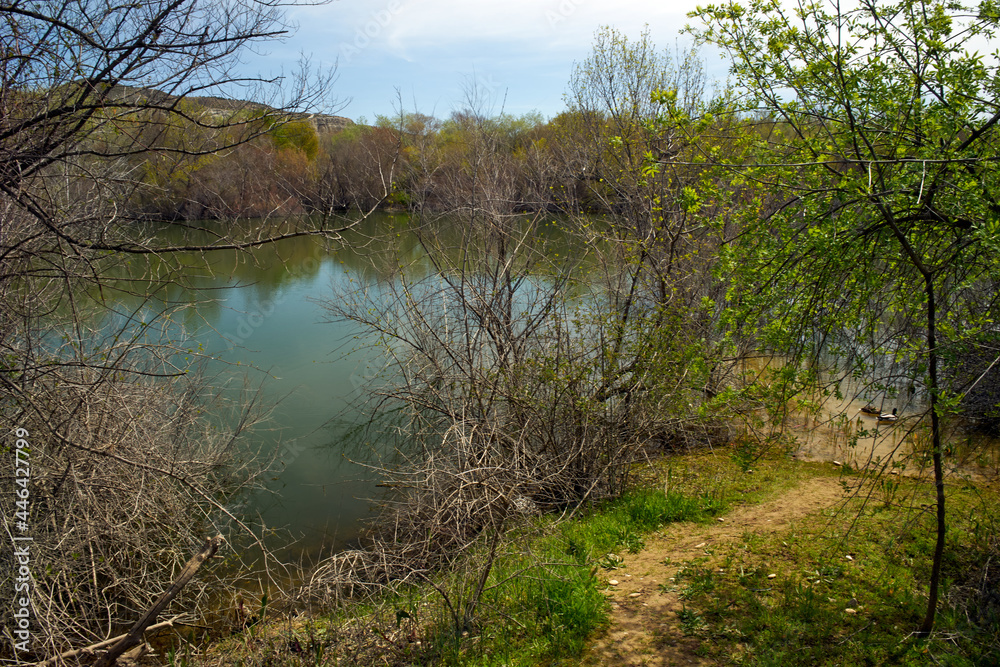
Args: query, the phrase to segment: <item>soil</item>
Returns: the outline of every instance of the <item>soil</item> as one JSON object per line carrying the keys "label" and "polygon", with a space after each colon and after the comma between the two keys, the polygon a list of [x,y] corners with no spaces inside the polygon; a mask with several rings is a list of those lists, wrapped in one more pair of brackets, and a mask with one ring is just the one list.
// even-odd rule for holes
{"label": "soil", "polygon": [[582,665],[646,666],[673,665],[712,665],[717,664],[699,653],[700,637],[685,635],[678,614],[684,607],[670,579],[687,563],[706,554],[706,550],[736,541],[745,533],[769,533],[787,529],[797,520],[836,504],[845,498],[842,486],[837,478],[814,478],[764,504],[740,508],[711,524],[674,524],[647,538],[645,547],[636,554],[619,553],[624,562],[618,569],[601,571],[612,607],[610,628],[592,643],[583,660]]}

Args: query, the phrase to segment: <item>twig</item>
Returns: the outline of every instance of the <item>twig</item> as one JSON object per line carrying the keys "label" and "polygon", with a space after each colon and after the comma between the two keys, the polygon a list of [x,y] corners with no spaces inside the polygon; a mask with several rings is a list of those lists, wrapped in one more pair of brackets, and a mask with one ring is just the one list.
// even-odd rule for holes
{"label": "twig", "polygon": [[[34,664],[34,667],[48,667],[55,664],[59,661],[93,652],[108,647],[128,636],[124,634],[97,643],[83,648],[67,651],[57,656]],[[177,621],[185,615],[179,614],[172,618],[150,626],[144,630],[147,632],[153,631],[174,626]]]}
{"label": "twig", "polygon": [[111,667],[124,652],[139,644],[146,629],[152,624],[156,617],[174,598],[195,575],[205,561],[212,557],[224,541],[223,536],[219,535],[214,538],[210,538],[200,552],[190,559],[175,582],[171,586],[160,598],[133,626],[129,632],[95,663],[93,667]]}

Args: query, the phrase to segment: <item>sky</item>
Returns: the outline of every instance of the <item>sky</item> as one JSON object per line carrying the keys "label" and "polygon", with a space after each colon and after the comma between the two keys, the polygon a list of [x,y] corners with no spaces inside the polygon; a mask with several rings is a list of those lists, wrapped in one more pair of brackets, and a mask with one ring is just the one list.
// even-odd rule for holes
{"label": "sky", "polygon": [[[491,112],[519,115],[534,111],[549,119],[565,108],[563,97],[575,62],[583,61],[590,53],[595,32],[603,25],[613,26],[633,40],[638,38],[648,23],[651,39],[658,48],[671,50],[690,45],[691,36],[678,34],[698,0],[336,0],[326,5],[291,8],[289,17],[299,28],[291,39],[268,45],[266,53],[248,63],[267,73],[293,69],[303,53],[311,58],[313,67],[337,67],[338,78],[332,92],[346,107],[327,109],[352,119],[373,122],[378,115],[393,115],[401,104],[403,109],[443,117],[464,106],[465,92],[472,83],[490,100]],[[709,78],[724,81],[727,67],[718,57],[706,58]]]}

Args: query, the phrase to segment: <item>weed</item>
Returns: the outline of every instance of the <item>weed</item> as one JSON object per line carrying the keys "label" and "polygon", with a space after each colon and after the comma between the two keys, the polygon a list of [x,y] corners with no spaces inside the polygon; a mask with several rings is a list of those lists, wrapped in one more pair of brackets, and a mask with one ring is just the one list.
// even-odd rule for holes
{"label": "weed", "polygon": [[624,559],[619,555],[612,553],[608,553],[597,562],[603,568],[609,570],[618,569],[624,565]]}
{"label": "weed", "polygon": [[626,548],[628,552],[633,554],[637,553],[643,549],[645,545],[645,542],[642,536],[634,530],[622,529],[619,534],[619,543]]}
{"label": "weed", "polygon": [[685,635],[695,635],[701,633],[706,627],[705,621],[700,614],[684,606],[678,615],[683,631]]}
{"label": "weed", "polygon": [[682,589],[681,596],[682,599],[691,599],[698,596],[711,594],[715,587],[715,576],[708,569],[696,565],[692,565],[679,571],[675,579],[679,585],[682,581],[690,582]]}

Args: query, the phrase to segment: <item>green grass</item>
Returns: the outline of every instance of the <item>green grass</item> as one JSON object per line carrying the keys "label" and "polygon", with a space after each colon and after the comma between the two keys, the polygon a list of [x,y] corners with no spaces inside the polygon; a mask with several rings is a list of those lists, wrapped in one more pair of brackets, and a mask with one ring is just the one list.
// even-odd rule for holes
{"label": "green grass", "polygon": [[[737,505],[759,503],[810,477],[843,475],[843,471],[827,464],[802,464],[780,456],[757,462],[758,469],[750,474],[726,452],[667,459],[641,471],[639,484],[620,498],[579,510],[569,521],[544,516],[506,536],[470,624],[457,623],[443,597],[459,610],[471,599],[489,551],[486,539],[451,571],[433,576],[435,588],[425,583],[399,587],[334,615],[315,616],[304,622],[283,621],[220,645],[208,662],[253,667],[260,665],[576,665],[590,638],[608,623],[609,609],[597,575],[602,567],[616,567],[623,552],[640,550],[652,532],[674,522],[708,522]],[[724,664],[756,665],[821,664],[838,665],[925,664],[972,665],[1000,664],[997,608],[968,603],[988,554],[998,563],[996,498],[968,488],[949,488],[951,527],[945,572],[949,582],[940,611],[937,638],[921,642],[909,637],[924,609],[933,532],[927,487],[896,478],[889,484],[874,485],[861,501],[838,516],[823,515],[797,522],[795,530],[773,535],[749,534],[684,567],[675,580],[683,605],[679,625],[685,634],[702,638],[702,651]],[[847,475],[845,481],[857,485],[859,477]]]}
{"label": "green grass", "polygon": [[215,647],[210,662],[251,667],[268,664],[310,665],[367,664],[497,665],[574,664],[591,637],[607,623],[609,608],[596,575],[601,566],[615,567],[621,552],[641,550],[650,532],[677,521],[709,521],[737,503],[763,498],[795,483],[798,478],[819,473],[779,457],[765,473],[745,474],[728,455],[704,454],[666,460],[638,471],[639,483],[622,497],[579,510],[570,521],[547,516],[508,535],[491,569],[484,592],[469,628],[457,621],[451,610],[461,611],[471,598],[489,553],[486,539],[451,571],[434,576],[434,587],[428,584],[401,586],[338,614],[319,615],[305,622],[278,621],[263,628],[252,628]]}
{"label": "green grass", "polygon": [[[648,533],[671,522],[707,520],[721,512],[725,504],[712,494],[689,495],[679,491],[666,492],[660,488],[637,488],[615,500],[583,513],[573,521],[557,522],[551,518],[511,539],[509,546],[520,545],[519,553],[508,553],[494,564],[474,635],[454,641],[455,631],[444,618],[436,624],[434,665],[504,665],[573,664],[585,647],[587,640],[608,622],[608,607],[596,575],[599,567],[612,564],[616,550],[640,551]],[[449,591],[458,591],[462,580],[473,579],[467,575],[474,567],[460,568],[448,583]]]}
{"label": "green grass", "polygon": [[688,609],[704,621],[697,630],[709,654],[726,665],[927,665],[1000,665],[1000,628],[997,623],[998,601],[978,600],[974,594],[982,563],[998,560],[996,498],[988,502],[979,491],[960,487],[949,487],[950,523],[944,568],[945,584],[934,637],[922,641],[911,635],[923,619],[934,539],[934,523],[929,486],[903,480],[892,491],[891,503],[881,500],[884,486],[878,487],[835,516],[815,516],[792,531],[769,536],[747,535],[720,554],[716,561],[693,564],[680,573],[677,582]]}

